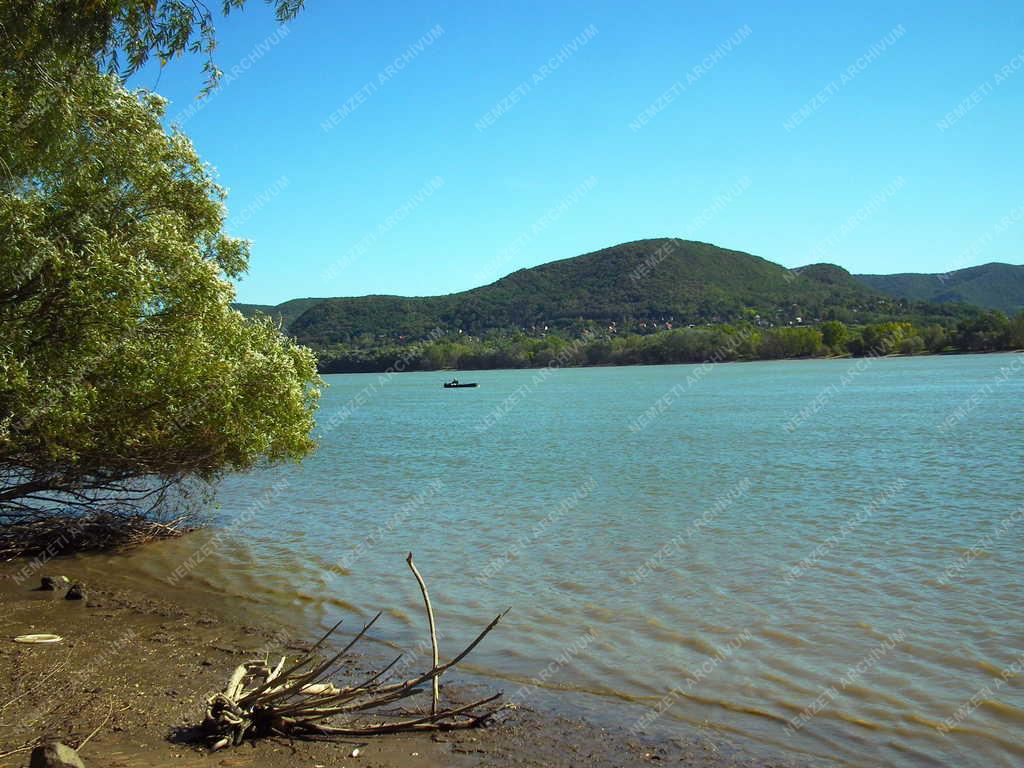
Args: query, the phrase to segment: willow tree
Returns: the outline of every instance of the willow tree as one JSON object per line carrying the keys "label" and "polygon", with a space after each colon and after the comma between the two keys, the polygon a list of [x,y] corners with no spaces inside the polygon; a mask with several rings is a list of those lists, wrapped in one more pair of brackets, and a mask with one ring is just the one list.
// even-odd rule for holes
{"label": "willow tree", "polygon": [[[224,234],[224,194],[184,134],[162,128],[164,101],[153,93],[126,90],[120,76],[144,63],[148,49],[165,59],[190,48],[212,51],[212,28],[191,3],[98,0],[35,2],[13,1],[0,8],[0,434],[0,523],[10,529],[53,516],[105,515],[113,511],[158,518],[188,488],[203,487],[227,471],[300,458],[310,451],[318,381],[313,353],[289,341],[269,320],[247,320],[232,308],[233,283],[246,270],[249,244]],[[116,68],[116,51],[128,54],[127,68]]]}

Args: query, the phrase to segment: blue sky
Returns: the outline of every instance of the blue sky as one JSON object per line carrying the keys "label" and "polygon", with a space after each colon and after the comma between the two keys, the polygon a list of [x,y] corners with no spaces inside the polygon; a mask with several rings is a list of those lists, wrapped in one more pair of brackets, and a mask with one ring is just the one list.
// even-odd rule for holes
{"label": "blue sky", "polygon": [[429,295],[472,288],[518,269],[645,237],[678,236],[750,252],[791,267],[826,260],[856,272],[942,271],[991,261],[1024,262],[1024,155],[1020,134],[1024,112],[1024,5],[1018,2],[823,3],[543,2],[406,2],[394,4],[308,0],[306,9],[282,31],[261,2],[218,22],[217,64],[229,75],[221,90],[199,104],[200,60],[187,58],[141,72],[131,84],[155,89],[172,100],[167,115],[178,120],[229,191],[229,232],[253,240],[250,272],[237,288],[240,301],[273,303],[296,297],[371,294]]}

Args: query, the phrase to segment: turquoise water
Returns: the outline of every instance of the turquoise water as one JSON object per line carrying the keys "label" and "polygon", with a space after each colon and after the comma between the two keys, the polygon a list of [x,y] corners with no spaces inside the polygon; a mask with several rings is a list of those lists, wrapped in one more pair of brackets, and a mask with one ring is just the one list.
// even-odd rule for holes
{"label": "turquoise water", "polygon": [[[586,693],[622,708],[623,724],[654,732],[721,731],[765,745],[856,765],[929,766],[1012,766],[1024,762],[1024,553],[1024,461],[1024,358],[1015,354],[740,364],[459,373],[479,389],[442,390],[443,374],[329,376],[320,414],[321,450],[301,467],[253,473],[227,482],[220,495],[222,520],[239,532],[194,576],[211,589],[252,595],[255,605],[299,611],[312,625],[327,626],[344,613],[364,618],[386,607],[378,638],[408,648],[424,636],[420,596],[403,560],[410,549],[429,582],[442,632],[442,652],[453,652],[495,613],[511,605],[510,615],[472,658],[474,671],[510,679],[502,687],[515,697],[530,697],[523,680]],[[154,571],[183,556],[179,544]]]}

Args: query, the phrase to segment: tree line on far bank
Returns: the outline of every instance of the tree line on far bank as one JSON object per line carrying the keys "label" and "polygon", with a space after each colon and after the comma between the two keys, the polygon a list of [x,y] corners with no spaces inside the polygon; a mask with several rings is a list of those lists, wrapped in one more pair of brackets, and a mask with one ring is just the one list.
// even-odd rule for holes
{"label": "tree line on far bank", "polygon": [[666,330],[647,334],[585,331],[582,335],[508,333],[494,332],[481,337],[451,334],[427,340],[365,348],[337,346],[319,352],[321,373],[495,369],[573,366],[691,363],[845,356],[904,355],[1024,350],[1024,311],[1011,318],[997,311],[979,313],[947,327],[939,324],[920,325],[909,322],[885,322],[856,326],[833,320],[812,326],[761,328],[748,322]]}

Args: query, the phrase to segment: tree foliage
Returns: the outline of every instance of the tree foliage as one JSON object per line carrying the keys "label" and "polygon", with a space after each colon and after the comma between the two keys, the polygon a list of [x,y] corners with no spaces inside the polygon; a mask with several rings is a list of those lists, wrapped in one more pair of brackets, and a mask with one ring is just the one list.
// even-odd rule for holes
{"label": "tree foliage", "polygon": [[[126,77],[137,72],[155,54],[162,65],[187,52],[204,55],[205,91],[215,87],[222,74],[216,66],[214,56],[217,44],[214,12],[205,3],[192,0],[5,0],[5,10],[0,12],[4,39],[11,61],[27,72],[42,72],[56,59],[75,67],[97,67],[102,71]],[[277,20],[282,23],[291,19],[303,8],[304,0],[264,0],[274,7]],[[246,0],[221,0],[220,9],[224,16],[245,5]]]}
{"label": "tree foliage", "polygon": [[[152,93],[126,91],[118,77],[101,71],[96,58],[134,38],[162,53],[182,49],[185,27],[171,35],[173,12],[182,11],[182,3],[45,2],[29,4],[27,21],[2,14],[6,34],[0,84],[0,145],[5,150],[0,175],[0,518],[22,518],[57,509],[141,508],[154,511],[189,480],[210,481],[226,470],[248,468],[260,460],[297,460],[310,450],[317,381],[313,353],[287,340],[267,317],[248,320],[230,306],[235,294],[230,281],[247,269],[248,243],[224,235],[224,194],[185,136],[162,129],[163,100]],[[15,28],[25,46],[11,48]],[[135,52],[130,67],[144,60]],[[87,20],[78,35],[75,21]]]}

